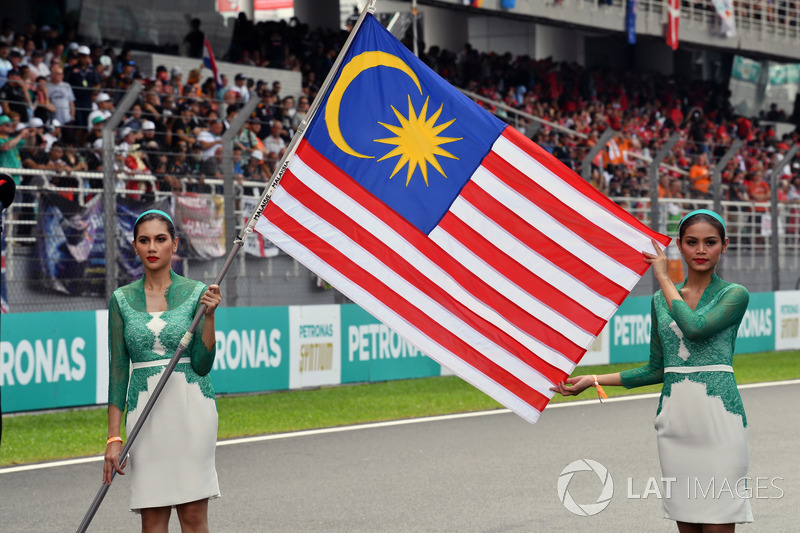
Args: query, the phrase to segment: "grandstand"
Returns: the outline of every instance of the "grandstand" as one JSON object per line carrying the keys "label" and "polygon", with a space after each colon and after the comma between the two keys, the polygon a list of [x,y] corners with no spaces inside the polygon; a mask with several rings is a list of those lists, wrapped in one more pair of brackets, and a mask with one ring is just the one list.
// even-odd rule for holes
{"label": "grandstand", "polygon": [[[19,181],[17,202],[5,213],[5,299],[9,312],[104,309],[110,289],[137,276],[139,266],[122,252],[132,214],[150,205],[166,206],[177,215],[182,241],[178,270],[208,282],[215,276],[238,228],[248,215],[346,38],[345,24],[354,2],[294,1],[295,19],[254,23],[245,14],[234,21],[217,12],[214,2],[161,2],[132,14],[119,2],[83,2],[78,13],[65,13],[66,3],[43,0],[7,10],[0,31],[0,103],[9,123],[0,125],[4,140],[24,138],[17,165],[9,157],[0,157],[0,169]],[[797,2],[738,2],[733,34],[709,1],[681,3],[678,49],[668,48],[664,33],[669,18],[666,0],[638,0],[633,45],[625,32],[626,3],[621,0],[484,1],[420,0],[419,54],[428,65],[483,106],[517,128],[646,223],[672,234],[679,214],[703,205],[723,209],[731,224],[732,249],[724,266],[727,277],[759,292],[793,287],[800,274],[800,167],[796,113],[800,19]],[[345,298],[269,243],[253,240],[227,276],[224,291],[229,306],[342,303]],[[197,18],[224,77],[220,88],[197,54],[190,19]],[[393,13],[409,14],[411,2],[379,1],[380,19],[393,24]],[[411,47],[411,29],[406,25],[392,30]],[[646,277],[633,294],[649,294],[653,283]]]}

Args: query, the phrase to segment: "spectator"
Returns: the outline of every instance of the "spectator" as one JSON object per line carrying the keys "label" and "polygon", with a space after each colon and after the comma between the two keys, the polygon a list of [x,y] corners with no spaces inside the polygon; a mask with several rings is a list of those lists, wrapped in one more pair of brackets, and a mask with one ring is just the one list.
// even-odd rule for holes
{"label": "spectator", "polygon": [[0,87],[6,84],[7,78],[7,72],[13,69],[12,65],[8,58],[10,50],[7,42],[0,41]]}
{"label": "spectator", "polygon": [[182,81],[182,69],[178,66],[173,66],[170,72],[170,80],[169,85],[171,88],[171,92],[174,97],[181,97],[183,88]]}
{"label": "spectator", "polygon": [[53,117],[45,126],[45,131],[43,138],[45,145],[44,149],[49,152],[53,144],[61,140],[61,124],[59,120]]}
{"label": "spectator", "polygon": [[[247,164],[243,170],[243,179],[238,183],[242,184],[243,180],[259,182],[265,182],[269,179],[264,164],[264,154],[259,150],[253,150]],[[243,187],[243,194],[253,196],[261,196],[261,190],[257,187],[253,186]]]}
{"label": "spectator", "polygon": [[196,135],[200,130],[200,122],[196,114],[192,111],[192,107],[187,103],[183,103],[178,106],[179,114],[173,124],[173,133],[180,141],[184,142],[190,147],[194,144]]}
{"label": "spectator", "polygon": [[760,236],[762,218],[767,210],[766,202],[769,202],[771,194],[769,184],[764,178],[764,174],[762,170],[758,170],[753,173],[753,178],[748,187],[748,194],[750,199],[755,205],[753,207],[749,225],[753,233],[757,235],[756,240],[756,244],[763,244],[763,237]]}
{"label": "spectator", "polygon": [[264,139],[264,148],[267,153],[274,153],[281,157],[287,145],[282,137],[283,133],[283,126],[281,122],[275,119],[272,124],[270,131],[270,135]]}
{"label": "spectator", "polygon": [[250,93],[248,88],[246,84],[247,80],[245,76],[240,73],[236,73],[234,80],[234,86],[230,90],[237,94],[238,94],[238,101],[242,103],[247,103],[250,97]]}
{"label": "spectator", "polygon": [[39,50],[35,50],[31,55],[30,61],[28,63],[29,68],[34,72],[35,77],[41,76],[49,79],[51,72],[49,67],[44,63],[43,58],[43,53]]}
{"label": "spectator", "polygon": [[209,128],[199,133],[197,137],[197,141],[202,148],[203,152],[202,161],[206,161],[209,159],[213,158],[217,151],[217,148],[222,146],[222,140],[221,136],[223,127],[222,123],[214,113],[213,115],[209,117]]}
{"label": "spectator", "polygon": [[61,66],[54,66],[51,72],[51,80],[47,87],[47,89],[50,100],[55,105],[55,118],[63,125],[68,125],[73,123],[75,118],[75,97],[72,88],[64,80],[64,73]]}
{"label": "spectator", "polygon": [[259,95],[261,99],[254,112],[260,122],[261,126],[259,138],[263,140],[269,133],[269,126],[275,118],[275,106],[276,98],[273,92],[267,89],[262,89]]}
{"label": "spectator", "polygon": [[261,124],[255,114],[252,114],[236,141],[238,146],[242,148],[243,152],[243,163],[245,166],[248,164],[251,151],[255,150],[259,150],[263,153],[265,149],[263,143],[258,135],[261,129]]}
{"label": "spectator", "polygon": [[168,162],[166,172],[163,178],[162,186],[162,190],[180,191],[184,189],[184,184],[193,173],[193,166],[189,159],[189,146],[185,141],[179,140],[176,147],[177,150]]}
{"label": "spectator", "polygon": [[[82,127],[88,124],[88,117],[92,110],[92,97],[95,91],[99,86],[100,81],[96,71],[91,64],[90,49],[86,46],[81,46],[77,49],[78,55],[78,64],[71,67],[65,70],[66,81],[73,89],[75,100],[75,124]],[[87,136],[76,128],[76,133],[79,139],[81,145]]]}
{"label": "spectator", "polygon": [[142,105],[137,102],[132,105],[130,109],[129,114],[122,124],[122,128],[129,128],[134,131],[137,132],[141,130],[143,125],[142,110]]}
{"label": "spectator", "polygon": [[194,58],[202,58],[203,54],[203,48],[205,40],[205,34],[200,30],[201,22],[199,18],[193,18],[190,22],[190,32],[184,37],[183,42],[185,49],[185,55]]}
{"label": "spectator", "polygon": [[4,114],[8,115],[12,111],[18,114],[23,122],[27,122],[30,116],[29,112],[33,107],[30,94],[25,88],[20,73],[15,70],[10,70],[7,75],[7,82],[0,90],[0,105]]}
{"label": "spectator", "polygon": [[[107,120],[113,115],[114,104],[110,96],[106,92],[102,92],[97,95],[95,102],[96,108],[88,115],[87,122],[87,127],[90,131],[96,123],[94,118],[101,117],[105,120]],[[139,113],[141,112],[140,106],[138,109]]]}
{"label": "spectator", "polygon": [[[28,138],[33,134],[33,130],[26,128],[19,132],[15,132],[15,125],[13,120],[7,115],[0,115],[0,168],[22,168],[20,153],[20,148],[24,147]],[[12,177],[17,185],[21,184],[20,176],[12,174]]]}
{"label": "spectator", "polygon": [[47,87],[48,85],[47,79],[43,76],[39,76],[36,80],[36,84],[33,97],[33,115],[43,121],[46,122],[52,119],[57,108],[50,99]]}
{"label": "spectator", "polygon": [[711,198],[710,190],[711,182],[711,177],[708,165],[708,157],[706,153],[701,153],[695,157],[695,163],[691,166],[689,176],[692,186],[692,198],[705,199]]}

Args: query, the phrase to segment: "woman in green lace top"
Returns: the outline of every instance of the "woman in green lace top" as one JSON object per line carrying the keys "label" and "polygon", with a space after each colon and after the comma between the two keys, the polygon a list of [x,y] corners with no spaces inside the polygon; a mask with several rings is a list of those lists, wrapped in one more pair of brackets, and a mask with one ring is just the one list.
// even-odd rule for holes
{"label": "woman in green lace top", "polygon": [[178,242],[171,217],[162,211],[151,210],[141,214],[134,225],[134,250],[144,263],[144,278],[115,290],[109,302],[109,379],[108,440],[103,473],[103,483],[111,483],[112,472],[124,474],[125,463],[120,465],[118,459],[123,447],[120,432],[123,413],[127,405],[126,428],[128,432],[134,426],[164,370],[201,306],[206,305],[205,314],[131,448],[128,458],[131,476],[131,510],[141,513],[142,531],[167,531],[172,506],[176,508],[183,531],[208,531],[208,500],[220,496],[215,465],[217,415],[214,392],[209,375],[213,364],[216,346],[214,316],[221,299],[218,285],[209,286],[180,276],[171,271],[172,256],[177,250]]}
{"label": "woman in green lace top", "polygon": [[749,293],[743,286],[723,281],[715,273],[716,266],[728,245],[723,218],[711,211],[697,210],[686,215],[679,224],[678,247],[688,266],[688,277],[677,288],[670,280],[666,256],[654,241],[655,254],[644,252],[662,289],[653,296],[650,355],[649,364],[633,370],[598,376],[579,376],[570,378],[552,389],[564,395],[575,395],[594,385],[619,385],[629,388],[664,382],[655,422],[662,478],[672,480],[663,500],[664,517],[676,520],[679,532],[733,532],[737,523],[753,522],[746,479],[748,467],[748,442],[745,413],[731,367],[737,333],[749,301]]}

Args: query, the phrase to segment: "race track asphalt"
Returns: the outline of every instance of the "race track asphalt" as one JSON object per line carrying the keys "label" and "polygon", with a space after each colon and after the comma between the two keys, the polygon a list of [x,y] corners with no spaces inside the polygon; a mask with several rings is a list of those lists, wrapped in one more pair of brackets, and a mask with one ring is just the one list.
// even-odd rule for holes
{"label": "race track asphalt", "polygon": [[[427,419],[406,423],[353,427],[342,430],[279,435],[258,439],[219,443],[217,465],[223,498],[209,503],[212,532],[287,532],[324,531],[347,532],[610,532],[675,532],[675,523],[661,518],[660,502],[650,478],[660,479],[653,422],[658,399],[651,396],[601,404],[596,401],[551,405],[534,426],[507,412]],[[751,487],[761,487],[751,500],[756,522],[736,531],[796,532],[800,506],[800,381],[741,389],[749,422]],[[100,485],[101,463],[95,462],[24,470],[0,469],[0,530],[6,533],[75,531]],[[613,496],[605,509],[592,516],[578,516],[567,510],[558,497],[557,482],[565,466],[579,459],[591,459],[606,467],[613,480]],[[139,518],[127,510],[128,488],[125,477],[118,476],[88,531],[93,532],[138,532]],[[570,497],[578,504],[595,504],[603,485],[593,471],[577,472],[567,486]],[[174,515],[171,531],[180,531]]]}

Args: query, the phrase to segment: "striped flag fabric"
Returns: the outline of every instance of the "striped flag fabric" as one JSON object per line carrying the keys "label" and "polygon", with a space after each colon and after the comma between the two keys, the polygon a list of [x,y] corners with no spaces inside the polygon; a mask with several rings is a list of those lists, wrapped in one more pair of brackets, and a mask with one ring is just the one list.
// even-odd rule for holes
{"label": "striped flag fabric", "polygon": [[677,50],[679,43],[679,28],[680,22],[681,0],[667,0],[667,24],[666,45],[675,50]]}
{"label": "striped flag fabric", "polygon": [[652,249],[651,237],[666,247],[669,239],[648,229],[527,138],[479,107],[425,66],[371,16],[366,15],[333,82],[270,201],[255,225],[256,230],[435,360],[531,422],[535,422],[553,394],[549,387],[566,378],[647,268],[641,250]]}
{"label": "striped flag fabric", "polygon": [[207,37],[204,42],[203,53],[203,63],[204,67],[212,71],[217,90],[222,89],[222,79],[216,63],[212,48]]}

